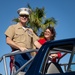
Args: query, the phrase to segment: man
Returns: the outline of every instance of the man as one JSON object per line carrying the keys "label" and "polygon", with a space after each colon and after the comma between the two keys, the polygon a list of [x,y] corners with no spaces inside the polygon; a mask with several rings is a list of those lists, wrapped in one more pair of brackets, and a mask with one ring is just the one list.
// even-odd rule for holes
{"label": "man", "polygon": [[[33,45],[35,41],[39,39],[38,36],[36,36],[32,30],[32,29],[26,27],[26,23],[28,22],[29,16],[31,12],[32,11],[28,8],[19,8],[21,9],[17,9],[19,10],[17,11],[19,15],[19,22],[16,24],[9,26],[5,33],[6,37],[6,42],[12,49],[12,51],[18,50],[23,51],[30,49],[33,49],[33,46],[31,45]],[[26,54],[16,55],[15,58],[16,63],[15,61],[17,71],[25,62],[27,62],[31,57],[32,56],[28,53],[24,53]],[[11,70],[12,72],[13,58],[13,57],[11,57],[10,68],[11,66]],[[25,71],[29,68],[27,66],[23,71]]]}

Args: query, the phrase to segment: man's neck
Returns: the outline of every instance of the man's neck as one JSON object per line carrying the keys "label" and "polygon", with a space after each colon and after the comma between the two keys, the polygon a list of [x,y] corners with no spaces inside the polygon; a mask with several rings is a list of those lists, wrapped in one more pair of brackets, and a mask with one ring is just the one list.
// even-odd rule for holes
{"label": "man's neck", "polygon": [[19,22],[21,26],[26,27],[26,23]]}

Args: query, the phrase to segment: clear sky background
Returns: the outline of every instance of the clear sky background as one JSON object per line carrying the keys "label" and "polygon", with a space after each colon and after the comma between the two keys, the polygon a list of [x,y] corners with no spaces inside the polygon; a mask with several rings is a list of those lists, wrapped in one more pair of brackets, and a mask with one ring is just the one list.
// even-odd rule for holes
{"label": "clear sky background", "polygon": [[[5,54],[11,52],[11,51],[10,47],[6,44],[5,37],[4,33],[6,29],[7,29],[9,25],[13,24],[12,19],[16,18],[18,17],[17,10],[19,8],[28,6],[27,5],[28,2],[32,8],[36,8],[37,7],[41,8],[44,7],[45,9],[46,16],[47,18],[54,17],[57,21],[57,25],[55,27],[57,33],[56,38],[56,40],[63,39],[71,38],[75,38],[75,0],[0,0],[0,57]],[[1,74],[5,75],[4,73],[3,62],[1,62],[0,65],[0,73],[3,73]]]}

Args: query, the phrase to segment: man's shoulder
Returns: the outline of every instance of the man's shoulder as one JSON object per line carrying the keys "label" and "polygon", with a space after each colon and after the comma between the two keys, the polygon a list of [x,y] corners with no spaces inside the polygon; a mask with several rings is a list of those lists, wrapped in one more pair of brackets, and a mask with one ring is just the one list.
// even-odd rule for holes
{"label": "man's shoulder", "polygon": [[16,24],[12,24],[8,27],[16,27],[18,25]]}
{"label": "man's shoulder", "polygon": [[16,24],[12,24],[8,27],[10,28],[13,29],[11,28],[17,29],[15,28],[20,28],[21,27],[18,23]]}

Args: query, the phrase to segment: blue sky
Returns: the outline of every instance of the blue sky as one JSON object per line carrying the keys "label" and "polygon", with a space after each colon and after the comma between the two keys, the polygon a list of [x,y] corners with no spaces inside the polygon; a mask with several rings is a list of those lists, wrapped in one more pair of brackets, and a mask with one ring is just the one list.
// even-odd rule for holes
{"label": "blue sky", "polygon": [[[11,51],[10,47],[6,44],[5,37],[4,33],[8,26],[14,23],[12,21],[13,18],[17,18],[18,17],[17,10],[19,8],[28,6],[27,5],[28,2],[32,8],[36,8],[37,7],[41,8],[44,7],[45,9],[46,16],[47,18],[54,17],[57,21],[57,25],[55,27],[57,33],[56,38],[56,40],[70,38],[75,38],[75,32],[74,34],[75,30],[75,0],[5,0],[7,1],[3,0],[0,0],[0,57],[5,54],[10,52]],[[1,62],[0,67],[1,68],[3,69],[0,69],[0,73],[3,73],[4,74],[3,64]]]}

